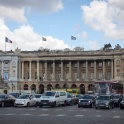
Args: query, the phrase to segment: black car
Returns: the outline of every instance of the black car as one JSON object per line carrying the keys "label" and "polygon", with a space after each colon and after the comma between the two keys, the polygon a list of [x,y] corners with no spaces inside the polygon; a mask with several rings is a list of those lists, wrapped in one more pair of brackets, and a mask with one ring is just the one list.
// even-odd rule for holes
{"label": "black car", "polygon": [[65,104],[70,105],[76,105],[77,104],[77,100],[76,96],[70,93],[67,93],[67,103]]}
{"label": "black car", "polygon": [[0,105],[1,107],[10,106],[14,106],[14,103],[16,98],[14,96],[7,94],[0,94]]}
{"label": "black car", "polygon": [[10,92],[12,93],[8,93],[16,98],[18,98],[20,95],[20,93],[16,92]]}
{"label": "black car", "polygon": [[114,108],[114,102],[111,95],[99,95],[97,99],[96,100],[95,106],[96,110],[98,108],[106,108],[111,109],[109,108]]}
{"label": "black car", "polygon": [[114,106],[117,107],[119,107],[120,102],[122,101],[122,97],[124,97],[120,94],[113,94],[112,97],[114,102]]}
{"label": "black car", "polygon": [[78,104],[78,108],[83,107],[91,107],[91,109],[94,103],[94,99],[95,99],[93,95],[86,94],[81,98],[83,99],[79,99]]}
{"label": "black car", "polygon": [[123,97],[121,102],[119,104],[120,109],[123,109],[124,107],[124,97]]}

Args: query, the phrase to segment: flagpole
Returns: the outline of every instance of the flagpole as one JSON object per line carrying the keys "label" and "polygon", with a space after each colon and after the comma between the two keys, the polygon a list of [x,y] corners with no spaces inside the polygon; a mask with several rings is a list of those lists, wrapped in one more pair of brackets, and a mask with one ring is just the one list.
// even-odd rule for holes
{"label": "flagpole", "polygon": [[6,51],[6,40],[5,42],[5,53]]}

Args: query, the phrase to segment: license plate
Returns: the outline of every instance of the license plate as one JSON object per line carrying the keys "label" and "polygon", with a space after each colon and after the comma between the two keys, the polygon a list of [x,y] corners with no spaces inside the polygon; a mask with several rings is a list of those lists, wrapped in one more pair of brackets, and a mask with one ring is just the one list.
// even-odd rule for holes
{"label": "license plate", "polygon": [[41,103],[44,104],[48,104],[46,103]]}

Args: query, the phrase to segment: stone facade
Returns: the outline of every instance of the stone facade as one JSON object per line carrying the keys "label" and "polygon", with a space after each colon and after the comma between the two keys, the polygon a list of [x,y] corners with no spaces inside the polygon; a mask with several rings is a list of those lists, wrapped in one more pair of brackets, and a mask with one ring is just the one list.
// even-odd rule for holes
{"label": "stone facade", "polygon": [[[0,83],[4,83],[4,86],[3,84],[0,84],[1,88],[1,92],[4,93],[12,92],[13,91],[17,91],[18,89],[17,90],[18,86],[18,55],[11,51],[7,52],[0,51],[0,76],[2,80],[2,82]],[[5,86],[5,84],[7,84],[9,85]]]}
{"label": "stone facade", "polygon": [[[6,55],[5,57],[1,59],[1,63],[2,65],[2,60],[7,60],[10,62],[9,67],[11,68],[8,72],[12,74],[9,79],[9,81],[15,81],[14,85],[16,86],[15,90],[19,90],[20,92],[27,91],[34,91],[37,93],[42,93],[47,90],[56,89],[78,89],[80,94],[81,93],[86,93],[93,90],[94,81],[103,80],[119,81],[123,82],[124,66],[124,49],[122,49],[118,44],[114,49],[106,48],[108,49],[105,48],[101,50],[88,51],[84,51],[84,49],[77,47],[73,50],[67,49],[67,48],[63,50],[56,50],[40,49],[37,51],[21,51],[21,50],[17,48],[16,50],[11,53],[11,51],[6,54],[8,55],[12,54],[9,60]],[[13,64],[16,65],[15,74],[14,71]],[[15,58],[12,57],[17,57]]]}

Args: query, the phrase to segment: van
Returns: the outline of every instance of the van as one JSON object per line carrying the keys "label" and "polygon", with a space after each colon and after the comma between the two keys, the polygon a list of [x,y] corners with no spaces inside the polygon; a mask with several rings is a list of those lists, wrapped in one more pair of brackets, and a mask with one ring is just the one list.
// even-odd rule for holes
{"label": "van", "polygon": [[48,106],[53,107],[57,106],[62,105],[66,106],[67,102],[67,92],[65,91],[48,91],[44,92],[44,93],[40,99],[39,103],[38,101],[38,106],[42,107],[43,106]]}

